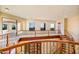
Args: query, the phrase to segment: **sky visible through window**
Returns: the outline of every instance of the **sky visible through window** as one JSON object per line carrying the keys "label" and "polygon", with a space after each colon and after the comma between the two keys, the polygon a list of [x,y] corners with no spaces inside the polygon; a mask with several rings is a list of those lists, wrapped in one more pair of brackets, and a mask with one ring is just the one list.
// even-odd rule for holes
{"label": "sky visible through window", "polygon": [[35,23],[34,22],[30,22],[29,24],[29,28],[34,28],[35,27]]}
{"label": "sky visible through window", "polygon": [[50,27],[53,28],[55,27],[54,24],[51,24]]}

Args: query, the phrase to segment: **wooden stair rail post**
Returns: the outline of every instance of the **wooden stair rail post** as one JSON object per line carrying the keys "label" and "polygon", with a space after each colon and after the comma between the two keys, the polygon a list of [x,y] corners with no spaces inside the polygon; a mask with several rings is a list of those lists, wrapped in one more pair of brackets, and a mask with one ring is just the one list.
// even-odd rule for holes
{"label": "wooden stair rail post", "polygon": [[7,40],[6,41],[6,46],[9,46],[9,34],[7,32],[6,36]]}
{"label": "wooden stair rail post", "polygon": [[[70,40],[59,40],[57,39],[57,40],[48,40],[52,38],[54,38],[52,36],[49,36],[49,37],[47,36],[47,37],[44,37],[44,39],[40,37],[37,37],[37,38],[35,37],[34,40],[33,39],[29,41],[28,39],[31,39],[31,38],[25,38],[25,41],[24,41],[24,38],[21,40],[18,41],[19,43],[18,44],[12,45],[11,46],[8,46],[4,48],[0,48],[0,50],[1,52],[4,52],[4,51],[9,51],[14,48],[20,47],[27,44],[35,43],[36,42],[36,43],[40,43],[40,42],[59,42],[59,43],[69,43],[69,44],[75,44],[75,45],[79,45],[79,42],[71,41]],[[60,37],[56,37],[56,38],[60,38]],[[49,39],[46,38],[48,37]],[[62,46],[59,46],[62,47]],[[35,39],[36,38],[36,40]],[[37,40],[37,39],[39,39]],[[61,50],[61,48],[60,49]],[[32,37],[33,38],[33,37]],[[43,40],[42,39],[43,39]],[[27,41],[28,40],[28,41]]]}
{"label": "wooden stair rail post", "polygon": [[48,37],[49,35],[49,29],[48,31]]}
{"label": "wooden stair rail post", "polygon": [[0,35],[0,41],[2,39],[2,35]]}
{"label": "wooden stair rail post", "polygon": [[16,22],[16,36],[18,36],[18,28],[17,19]]}
{"label": "wooden stair rail post", "polygon": [[[71,40],[69,41],[74,41],[75,42],[73,37],[67,30],[66,33],[67,39]],[[75,54],[75,44],[73,44],[73,54]],[[70,46],[68,50],[69,50],[69,54],[70,52]]]}
{"label": "wooden stair rail post", "polygon": [[[10,46],[9,45],[9,33],[7,33],[6,36],[7,40],[6,41],[6,47]],[[8,50],[9,55],[11,51],[11,50],[12,49]]]}
{"label": "wooden stair rail post", "polygon": [[[61,43],[60,54],[62,54],[63,46],[62,41]],[[62,35],[60,35],[60,40],[63,40]]]}
{"label": "wooden stair rail post", "polygon": [[36,36],[36,29],[35,31],[35,38]]}

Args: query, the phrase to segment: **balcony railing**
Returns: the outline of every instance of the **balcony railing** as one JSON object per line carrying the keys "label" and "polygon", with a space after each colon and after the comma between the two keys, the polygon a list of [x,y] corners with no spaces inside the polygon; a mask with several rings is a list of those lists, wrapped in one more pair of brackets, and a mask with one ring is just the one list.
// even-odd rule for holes
{"label": "balcony railing", "polygon": [[40,31],[38,30],[34,31],[22,30],[21,31],[15,32],[8,32],[5,34],[0,35],[0,48],[3,47],[5,47],[10,44],[14,44],[16,40],[17,41],[19,38],[24,37],[31,37],[42,36],[46,36],[59,35],[57,32],[58,31],[47,31],[49,30],[45,31]]}
{"label": "balcony railing", "polygon": [[[63,35],[55,33],[53,34],[52,32],[54,31],[50,32],[52,31],[45,31],[47,32],[43,31],[45,32],[41,31],[34,31],[36,32],[32,31],[22,31],[18,32],[15,36],[13,34],[11,35],[9,34],[11,33],[4,35],[7,37],[5,43],[6,41],[6,46],[1,48],[0,49],[0,53],[3,54],[74,54],[79,53],[79,42],[75,42],[72,38],[69,37],[71,36],[67,36],[68,34],[67,35]],[[10,38],[11,40],[10,36],[14,37],[13,36],[14,36],[15,39],[17,38],[15,37],[18,37],[17,40],[14,41],[16,42],[10,43]],[[35,35],[33,36],[28,36],[30,35]]]}
{"label": "balcony railing", "polygon": [[[8,53],[12,54],[10,53],[20,54],[18,53],[23,54],[71,54],[69,53],[74,54],[76,53],[76,49],[73,47],[77,45],[78,47],[79,43],[79,42],[77,42],[66,40],[52,39],[45,39],[39,40],[41,39],[37,40],[33,40],[25,41],[21,41],[17,44],[11,45],[4,48],[1,48],[0,51],[2,53]],[[79,53],[78,51],[77,53]],[[63,44],[64,44],[64,45],[63,46]]]}

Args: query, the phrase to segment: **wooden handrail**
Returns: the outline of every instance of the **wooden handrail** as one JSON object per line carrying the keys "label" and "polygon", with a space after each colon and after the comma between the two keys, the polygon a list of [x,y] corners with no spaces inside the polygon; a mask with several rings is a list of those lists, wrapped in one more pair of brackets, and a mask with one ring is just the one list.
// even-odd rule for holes
{"label": "wooden handrail", "polygon": [[[71,41],[75,41],[72,35],[67,31],[66,33],[67,39],[69,39]],[[74,48],[73,49],[75,54],[75,45],[73,45]]]}
{"label": "wooden handrail", "polygon": [[23,41],[17,44],[9,46],[4,48],[0,48],[0,52],[9,50],[15,48],[19,47],[23,45],[32,43],[39,42],[57,42],[64,43],[68,43],[72,44],[79,45],[79,42],[77,42],[66,40],[49,40],[43,39],[45,40],[33,40],[27,41]]}
{"label": "wooden handrail", "polygon": [[[17,33],[23,31],[35,32],[36,33],[38,31],[42,32],[44,31],[38,30],[33,31],[25,30],[21,30],[16,32]],[[48,35],[51,33],[48,33],[52,30],[45,30],[44,32],[46,32],[47,31]],[[9,33],[9,32],[5,34],[0,34],[0,36],[6,35],[11,33]]]}
{"label": "wooden handrail", "polygon": [[57,48],[53,53],[54,54],[61,50],[62,46],[61,46]]}
{"label": "wooden handrail", "polygon": [[[74,40],[73,37],[69,32],[66,32],[66,36],[67,36],[67,38],[70,38],[70,40]],[[71,38],[70,37],[71,37]]]}
{"label": "wooden handrail", "polygon": [[[24,31],[28,32],[26,31],[31,32],[35,32],[35,36],[36,35],[38,31],[43,32],[47,32],[48,33],[48,37],[49,35],[51,30],[47,30],[43,31],[39,30],[32,31],[26,30],[22,30],[18,31],[15,33],[18,34],[18,32]],[[7,32],[6,34],[0,34],[0,36],[9,35],[11,33]],[[17,36],[18,35],[16,35],[16,36]]]}
{"label": "wooden handrail", "polygon": [[7,33],[5,34],[0,34],[0,36],[9,35],[11,33]]}
{"label": "wooden handrail", "polygon": [[41,39],[39,40],[44,39],[49,39],[56,38],[60,38],[60,35],[55,35],[51,36],[44,36],[32,37],[23,37],[18,40],[18,42],[22,41],[33,40],[37,40]]}
{"label": "wooden handrail", "polygon": [[[20,30],[16,32],[26,31],[33,32],[41,31],[42,32],[41,30],[36,30],[32,31],[26,30]],[[44,30],[48,32],[52,30]],[[56,31],[56,30],[55,29],[55,31]]]}
{"label": "wooden handrail", "polygon": [[[43,34],[42,32],[46,32],[47,36],[50,36],[51,35],[50,32],[51,31],[51,32],[56,32],[56,34],[60,34],[58,35],[62,34],[60,33],[61,34],[57,33],[55,29],[55,31],[48,30],[43,31],[39,30],[32,31],[26,30],[19,30],[21,31],[17,31],[17,32],[18,37],[20,35],[18,33],[21,32],[33,32],[33,33],[36,37],[37,35],[42,33]],[[41,33],[38,33],[39,32]],[[52,33],[52,34],[53,34],[54,33]]]}
{"label": "wooden handrail", "polygon": [[5,33],[7,34],[1,34],[0,36],[3,36],[8,34],[10,33]]}
{"label": "wooden handrail", "polygon": [[[8,34],[4,34],[4,35],[7,35],[7,46],[5,48],[2,48],[0,49],[0,52],[7,51],[7,50],[10,50],[19,47],[26,44],[30,44],[30,43],[38,43],[38,42],[59,42],[59,43],[69,43],[69,44],[79,45],[79,42],[76,42],[74,40],[70,40],[70,39],[69,40],[50,40],[50,39],[52,39],[52,38],[61,38],[61,35],[49,36],[49,31],[47,31],[48,32],[48,36],[38,37],[35,36],[35,37],[24,37],[24,38],[20,38],[19,41],[18,41],[19,43],[18,44],[14,44],[14,45],[8,45],[8,35],[9,35],[9,33]],[[36,31],[34,31],[36,36]],[[57,48],[57,50],[61,48]],[[41,39],[43,39],[41,40]],[[26,31],[26,30],[25,30]],[[68,39],[68,38],[67,38]],[[48,40],[49,39],[49,40]]]}

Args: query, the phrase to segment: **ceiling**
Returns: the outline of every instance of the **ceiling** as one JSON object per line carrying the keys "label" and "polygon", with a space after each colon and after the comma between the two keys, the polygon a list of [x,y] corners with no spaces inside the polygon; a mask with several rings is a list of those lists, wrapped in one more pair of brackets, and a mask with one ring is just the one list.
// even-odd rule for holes
{"label": "ceiling", "polygon": [[22,17],[23,18],[27,18],[25,19],[29,18],[36,19],[36,18],[43,19],[48,19],[52,20],[59,19],[63,17],[71,17],[79,14],[78,9],[79,11],[79,6],[75,5],[76,6],[72,6],[64,5],[65,6],[61,5],[63,6],[57,5],[1,5],[0,8],[1,6],[1,11],[5,12],[4,11],[4,9],[7,8],[10,10],[6,12],[10,14],[11,14]]}

